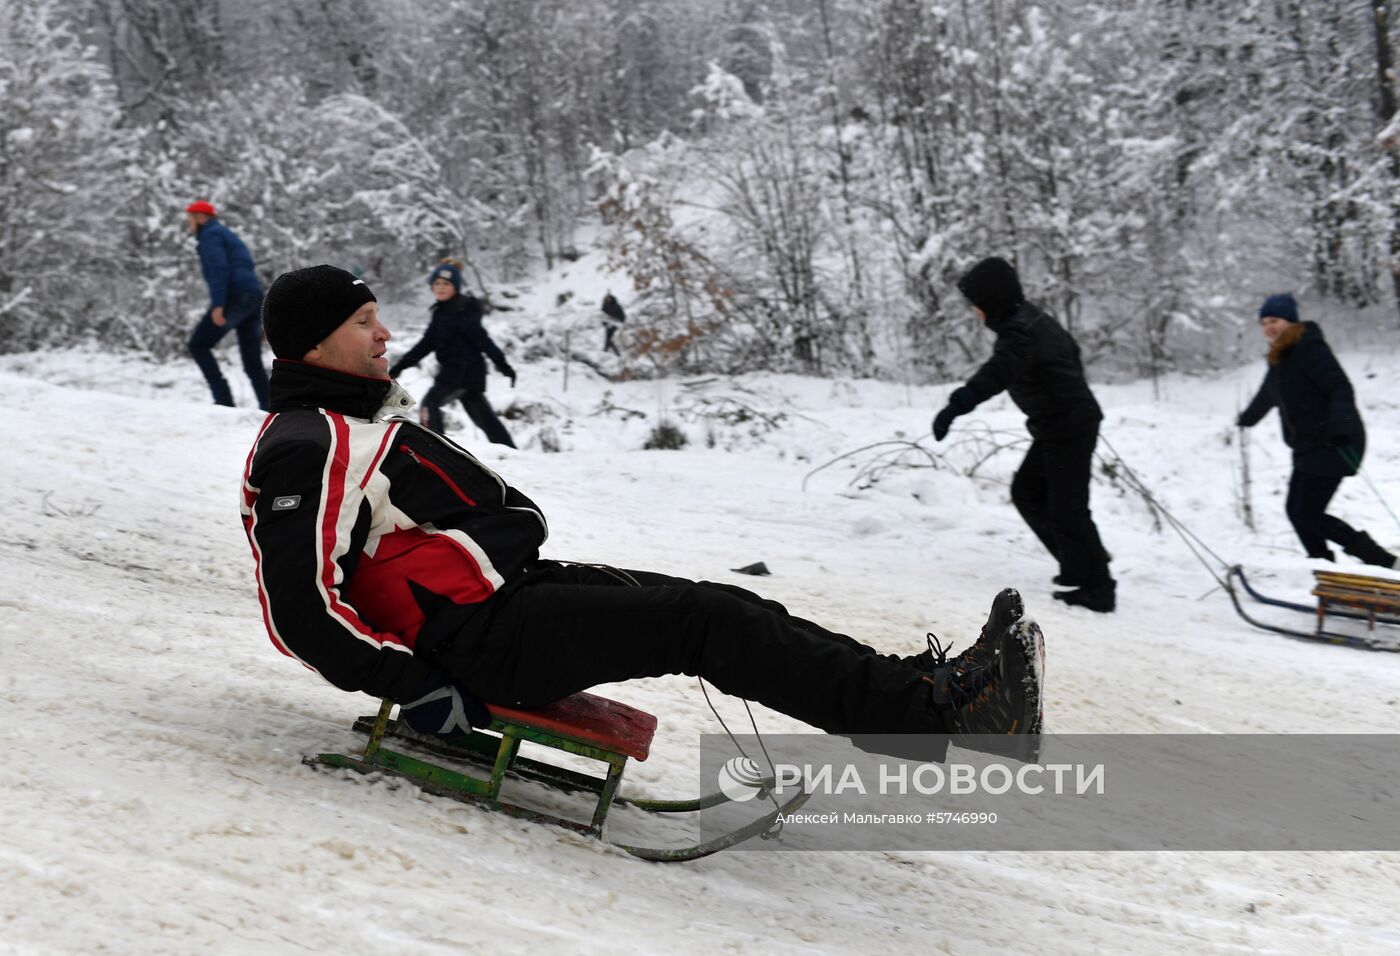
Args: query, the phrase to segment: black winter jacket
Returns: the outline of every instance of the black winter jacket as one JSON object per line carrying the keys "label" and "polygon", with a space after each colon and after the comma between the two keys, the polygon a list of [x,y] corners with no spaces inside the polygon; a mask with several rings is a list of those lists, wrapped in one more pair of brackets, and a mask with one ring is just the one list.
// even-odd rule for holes
{"label": "black winter jacket", "polygon": [[1005,390],[1027,418],[1027,426],[1033,438],[1040,440],[1069,440],[1091,432],[1103,416],[1084,376],[1079,349],[1073,338],[1052,316],[1030,302],[1023,302],[1008,318],[988,318],[986,324],[997,336],[992,356],[966,383],[982,402]]}
{"label": "black winter jacket", "polygon": [[1255,426],[1273,407],[1279,409],[1284,442],[1293,450],[1294,468],[1299,472],[1324,476],[1351,476],[1357,469],[1345,459],[1334,439],[1346,439],[1346,454],[1357,466],[1364,453],[1366,438],[1364,427],[1356,405],[1352,386],[1315,322],[1304,322],[1300,340],[1280,353],[1276,364],[1271,365],[1257,394],[1237,420],[1241,427]]}
{"label": "black winter jacket", "polygon": [[278,359],[271,375],[271,409],[245,467],[241,506],[244,527],[253,552],[265,625],[274,645],[338,687],[404,702],[420,689],[435,669],[414,652],[422,633],[446,619],[477,612],[492,595],[515,580],[534,562],[547,535],[546,521],[536,505],[458,445],[403,416],[413,403],[398,384]]}
{"label": "black winter jacket", "polygon": [[459,293],[451,299],[433,304],[429,326],[422,338],[396,363],[390,374],[395,377],[403,370],[415,366],[430,353],[435,354],[439,365],[437,381],[445,385],[479,393],[484,391],[486,371],[483,355],[489,358],[501,374],[509,376],[512,370],[503,353],[483,328],[481,303],[473,296]]}

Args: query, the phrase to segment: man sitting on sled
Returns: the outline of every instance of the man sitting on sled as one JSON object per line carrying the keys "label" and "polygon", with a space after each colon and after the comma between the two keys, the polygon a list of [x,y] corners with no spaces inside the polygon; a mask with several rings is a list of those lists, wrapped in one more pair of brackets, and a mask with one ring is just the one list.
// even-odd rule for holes
{"label": "man sitting on sled", "polygon": [[451,734],[488,723],[482,701],[525,709],[542,706],[598,684],[666,674],[698,675],[728,694],[751,699],[833,734],[1019,735],[1039,732],[1043,647],[1038,629],[1022,620],[1017,592],[1002,591],[977,642],[950,660],[936,644],[916,655],[898,658],[789,614],[783,606],[735,586],[540,558],[547,525],[538,507],[462,448],[405,415],[414,401],[387,375],[389,331],[378,320],[376,299],[362,279],[324,264],[283,274],[265,296],[263,322],[274,356],[270,411],[245,465],[241,511],[254,556],[265,623],[275,646],[342,689],[367,693],[400,703],[402,721],[416,731]]}

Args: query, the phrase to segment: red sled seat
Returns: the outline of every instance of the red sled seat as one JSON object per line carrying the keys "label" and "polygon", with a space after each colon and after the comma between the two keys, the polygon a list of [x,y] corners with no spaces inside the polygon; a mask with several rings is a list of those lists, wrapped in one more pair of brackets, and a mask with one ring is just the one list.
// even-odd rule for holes
{"label": "red sled seat", "polygon": [[654,715],[622,703],[584,692],[580,692],[539,709],[522,710],[491,704],[487,705],[491,716],[505,724],[527,728],[644,761],[647,757],[658,722]]}

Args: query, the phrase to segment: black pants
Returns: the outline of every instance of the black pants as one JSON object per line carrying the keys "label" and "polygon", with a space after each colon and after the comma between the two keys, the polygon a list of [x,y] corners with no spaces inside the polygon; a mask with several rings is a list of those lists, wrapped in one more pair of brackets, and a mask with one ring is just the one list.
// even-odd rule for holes
{"label": "black pants", "polygon": [[1013,479],[1011,490],[1012,500],[1025,521],[1060,565],[1060,574],[1069,584],[1091,586],[1112,582],[1108,567],[1108,557],[1090,512],[1090,483],[1093,453],[1098,438],[1096,428],[1082,437],[1066,441],[1035,440]]}
{"label": "black pants", "polygon": [[672,674],[698,675],[726,693],[755,701],[828,732],[843,734],[941,734],[946,732],[931,705],[932,685],[915,665],[789,614],[782,605],[731,585],[689,581],[656,573],[546,562],[494,596],[456,633],[417,651],[485,701],[524,708],[541,706],[598,684]]}
{"label": "black pants", "polygon": [[243,368],[252,385],[259,407],[267,410],[269,398],[269,378],[262,360],[262,327],[260,315],[262,296],[234,289],[224,310],[225,324],[217,327],[212,320],[212,310],[206,313],[193,330],[187,344],[191,355],[205,376],[216,404],[230,406],[235,405],[229,384],[223,375],[211,349],[229,332],[236,331]]}
{"label": "black pants", "polygon": [[445,434],[442,407],[455,399],[459,399],[470,420],[482,431],[490,442],[511,447],[516,447],[509,433],[497,416],[482,392],[436,380],[424,396],[423,404],[428,416],[428,427],[440,434]]}
{"label": "black pants", "polygon": [[1360,533],[1343,521],[1325,512],[1341,483],[1342,476],[1326,476],[1304,473],[1295,470],[1291,476],[1286,504],[1286,513],[1309,557],[1332,557],[1326,541],[1335,542],[1350,552]]}

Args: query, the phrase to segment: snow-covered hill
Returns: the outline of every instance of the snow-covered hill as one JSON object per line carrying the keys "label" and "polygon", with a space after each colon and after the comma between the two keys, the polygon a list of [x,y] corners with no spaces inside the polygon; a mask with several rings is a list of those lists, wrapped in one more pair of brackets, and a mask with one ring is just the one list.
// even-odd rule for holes
{"label": "snow-covered hill", "polygon": [[[684,866],[647,865],[589,840],[379,782],[310,771],[301,754],[352,745],[349,721],[374,705],[324,684],[276,652],[263,632],[237,507],[238,476],[261,414],[210,407],[194,366],[76,352],[0,359],[0,399],[9,409],[0,475],[8,500],[0,536],[0,740],[6,768],[0,794],[0,953],[445,953],[489,948],[503,952],[994,953],[1384,953],[1399,950],[1400,855],[1384,853],[729,853]],[[935,447],[926,430],[948,389],[781,377],[608,383],[583,368],[527,363],[514,393],[493,378],[491,398],[527,414],[509,421],[522,450],[485,445],[456,417],[456,436],[543,506],[552,526],[546,554],[741,583],[889,651],[913,652],[929,629],[963,646],[999,587],[1018,586],[1049,641],[1048,721],[1056,732],[1374,732],[1400,729],[1400,657],[1292,642],[1245,627],[1204,568],[1121,481],[1097,480],[1094,506],[1119,578],[1120,613],[1101,617],[1050,601],[1052,565],[1006,500],[1019,449],[983,454],[1021,437],[1020,417],[1003,396],[958,422],[949,441]],[[1233,415],[1261,376],[1263,364],[1218,378],[1099,387],[1108,442],[1179,518],[1227,560],[1244,562],[1271,590],[1305,596],[1309,575],[1281,509],[1289,464],[1272,418],[1250,436],[1257,532],[1239,520]],[[658,797],[693,792],[698,734],[719,729],[693,680],[667,677],[603,690],[662,718],[652,758],[629,769],[626,788]],[[1382,493],[1400,503],[1400,355],[1343,353],[1373,438],[1366,469]],[[1335,510],[1397,546],[1400,530],[1362,480],[1345,482]],[[685,430],[691,444],[679,452],[640,450],[660,416]],[[757,708],[761,731],[802,731],[794,721]],[[902,438],[936,454],[882,445],[816,469],[847,451]],[[774,576],[755,580],[728,570],[762,559]],[[719,704],[730,726],[747,726],[740,703]],[[387,309],[390,322],[408,326],[418,311]],[[404,382],[421,391],[429,379],[415,371]]]}

